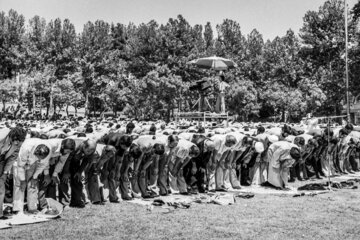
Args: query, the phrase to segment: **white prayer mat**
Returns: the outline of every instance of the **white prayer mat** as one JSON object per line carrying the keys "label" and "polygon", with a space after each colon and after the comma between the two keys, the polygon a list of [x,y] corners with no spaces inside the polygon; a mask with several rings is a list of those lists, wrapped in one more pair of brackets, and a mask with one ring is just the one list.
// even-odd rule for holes
{"label": "white prayer mat", "polygon": [[3,220],[1,220],[0,225],[0,229],[7,229],[13,227],[7,223],[4,223]]}
{"label": "white prayer mat", "polygon": [[157,197],[152,199],[145,199],[137,198],[127,202],[145,206],[149,206],[153,204],[153,202],[160,201],[164,202],[163,208],[169,208],[167,207],[178,208],[185,208],[192,203],[212,203],[220,205],[230,205],[235,203],[234,192],[228,192],[224,193],[211,193],[207,194],[187,195],[183,195],[177,194]]}
{"label": "white prayer mat", "polygon": [[[44,222],[57,218],[62,214],[64,207],[62,204],[50,198],[47,198],[48,206],[48,208],[37,214],[29,214],[19,213],[10,217],[9,219],[0,221],[0,229],[11,228],[12,226],[21,225],[31,224]],[[46,210],[50,210],[56,213],[56,214],[51,215],[47,214],[45,214]],[[10,205],[4,205],[4,207],[8,206]]]}
{"label": "white prayer mat", "polygon": [[[293,186],[288,187],[288,190],[279,190],[271,187],[267,187],[256,185],[252,185],[254,186],[242,186],[242,189],[237,190],[233,190],[233,192],[253,193],[256,194],[263,194],[282,195],[293,195],[300,194],[307,195],[311,195],[329,192],[327,190],[319,191],[300,191],[295,187],[291,187]],[[306,183],[302,184],[305,185],[305,184]]]}
{"label": "white prayer mat", "polygon": [[20,213],[19,214],[12,216],[7,220],[1,220],[0,225],[0,229],[11,228],[12,226],[21,225],[31,224],[49,221],[51,219],[47,219],[36,215],[28,215]]}
{"label": "white prayer mat", "polygon": [[358,172],[357,172],[353,174],[349,174],[338,176],[331,178],[331,181],[338,180],[344,181],[345,180],[353,179],[358,178],[360,179],[360,173]]}
{"label": "white prayer mat", "polygon": [[[183,195],[175,194],[167,196],[163,196],[157,197],[153,199],[148,199],[136,198],[127,202],[138,204],[145,206],[151,206],[155,199],[159,199],[165,202],[165,204],[178,203],[183,203],[188,204],[193,202],[198,203],[213,203],[221,205],[229,205],[234,204],[236,195],[236,193],[266,194],[278,195],[295,196],[313,196],[318,194],[329,193],[331,190],[297,190],[297,188],[306,184],[311,183],[322,183],[327,182],[327,178],[324,178],[320,180],[311,180],[299,182],[291,183],[287,190],[279,190],[271,187],[259,186],[261,185],[242,186],[242,188],[238,190],[231,190],[227,192],[220,192],[204,194],[192,195]],[[360,178],[360,173],[356,173],[354,174],[350,174],[332,177],[331,178],[331,182],[340,182],[346,180]]]}

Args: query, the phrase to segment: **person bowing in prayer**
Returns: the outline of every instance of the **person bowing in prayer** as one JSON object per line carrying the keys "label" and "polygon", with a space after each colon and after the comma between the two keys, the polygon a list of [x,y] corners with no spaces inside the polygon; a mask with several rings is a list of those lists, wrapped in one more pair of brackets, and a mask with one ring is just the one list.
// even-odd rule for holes
{"label": "person bowing in prayer", "polygon": [[301,156],[300,150],[298,146],[292,143],[285,141],[280,141],[274,143],[270,145],[268,149],[267,158],[269,161],[268,182],[275,187],[282,189],[287,189],[288,184],[289,170],[290,167],[300,160]]}

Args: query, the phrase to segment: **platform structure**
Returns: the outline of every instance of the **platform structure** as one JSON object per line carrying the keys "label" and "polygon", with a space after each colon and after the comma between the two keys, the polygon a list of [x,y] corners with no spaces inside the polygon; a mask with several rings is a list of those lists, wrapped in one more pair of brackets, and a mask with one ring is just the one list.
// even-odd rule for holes
{"label": "platform structure", "polygon": [[204,123],[207,121],[211,121],[224,120],[228,121],[229,117],[228,112],[224,113],[219,113],[205,112],[201,112],[197,111],[199,112],[179,112],[175,113],[175,118],[176,122],[178,122],[182,119],[191,120],[203,121]]}

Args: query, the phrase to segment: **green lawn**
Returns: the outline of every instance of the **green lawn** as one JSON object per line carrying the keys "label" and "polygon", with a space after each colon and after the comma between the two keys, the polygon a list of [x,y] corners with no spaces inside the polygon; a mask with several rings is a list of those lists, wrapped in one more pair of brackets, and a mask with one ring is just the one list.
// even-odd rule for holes
{"label": "green lawn", "polygon": [[96,206],[90,205],[83,209],[66,208],[61,219],[33,225],[19,226],[1,231],[0,239],[360,239],[360,190],[339,190],[321,195],[299,197],[295,198],[290,195],[265,195],[259,194],[251,199],[238,199],[234,206],[222,206],[211,204],[192,204],[190,209],[181,209],[165,214],[155,210],[151,212],[147,211],[145,206],[125,202],[118,204],[107,203],[103,206]]}

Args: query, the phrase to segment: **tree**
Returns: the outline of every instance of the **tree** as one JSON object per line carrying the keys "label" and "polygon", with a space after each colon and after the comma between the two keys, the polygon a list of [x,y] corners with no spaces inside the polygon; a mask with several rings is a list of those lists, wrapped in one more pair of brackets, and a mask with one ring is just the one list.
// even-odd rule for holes
{"label": "tree", "polygon": [[3,107],[3,110],[1,111],[5,112],[6,108],[6,103],[12,100],[15,100],[18,95],[18,86],[15,81],[9,80],[3,80],[5,81],[0,81],[0,99],[2,103]]}
{"label": "tree", "polygon": [[306,72],[311,76],[315,76],[326,75],[326,77],[319,78],[317,82],[326,95],[327,99],[323,106],[330,106],[332,110],[328,109],[325,113],[328,114],[331,112],[336,115],[340,114],[341,107],[341,102],[345,97],[345,74],[345,68],[343,56],[345,47],[344,10],[344,5],[343,1],[337,0],[328,0],[320,7],[318,11],[311,11],[307,12],[304,18],[304,24],[300,31],[300,36],[304,44],[302,48],[301,53],[303,60],[309,63]]}
{"label": "tree", "polygon": [[227,104],[230,111],[242,117],[242,121],[247,121],[250,113],[254,110],[258,108],[258,100],[257,96],[258,94],[255,87],[253,82],[248,80],[237,80],[232,84],[230,89],[227,95]]}
{"label": "tree", "polygon": [[107,23],[98,19],[95,23],[89,22],[85,25],[79,41],[79,64],[81,71],[82,75],[81,82],[81,88],[85,98],[85,115],[87,116],[89,113],[89,97],[93,97],[99,94],[102,88],[106,87],[107,83],[103,81],[109,73],[109,68],[108,68],[105,60],[111,43],[109,35],[109,31],[110,27],[108,23]]}
{"label": "tree", "polygon": [[25,71],[27,74],[31,74],[32,72],[39,71],[43,71],[45,66],[44,65],[45,46],[46,42],[45,37],[46,21],[38,16],[34,16],[33,18],[29,20],[29,26],[27,29],[24,40],[25,50],[26,53],[25,56],[26,65],[27,67]]}
{"label": "tree", "polygon": [[25,30],[25,19],[23,15],[17,13],[15,10],[11,9],[6,16],[4,12],[0,12],[0,79],[12,78],[14,76],[24,67],[23,37]]}

